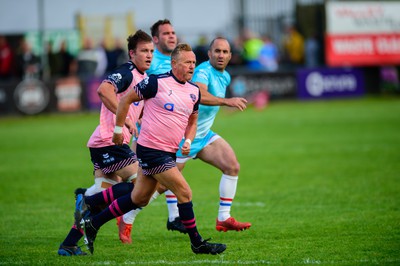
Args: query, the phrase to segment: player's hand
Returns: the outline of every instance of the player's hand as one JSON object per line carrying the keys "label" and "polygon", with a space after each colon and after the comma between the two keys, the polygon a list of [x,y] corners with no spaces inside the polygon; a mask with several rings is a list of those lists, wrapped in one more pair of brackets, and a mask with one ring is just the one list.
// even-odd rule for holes
{"label": "player's hand", "polygon": [[138,130],[135,123],[133,123],[131,119],[127,117],[125,121],[125,125],[128,129],[131,134],[137,138],[138,136]]}
{"label": "player's hand", "polygon": [[136,128],[136,127],[132,121],[128,116],[125,120],[125,125],[129,130],[130,133],[132,129],[135,128]]}
{"label": "player's hand", "polygon": [[189,155],[191,146],[191,142],[190,139],[186,139],[184,143],[181,148],[181,151],[182,155]]}
{"label": "player's hand", "polygon": [[123,139],[124,141],[123,134],[121,133],[113,133],[113,137],[112,139],[113,143],[115,143],[117,145],[122,146],[123,144]]}
{"label": "player's hand", "polygon": [[245,98],[239,97],[233,97],[231,98],[227,98],[226,101],[226,105],[231,107],[235,107],[239,109],[241,111],[245,110],[247,107],[247,100]]}

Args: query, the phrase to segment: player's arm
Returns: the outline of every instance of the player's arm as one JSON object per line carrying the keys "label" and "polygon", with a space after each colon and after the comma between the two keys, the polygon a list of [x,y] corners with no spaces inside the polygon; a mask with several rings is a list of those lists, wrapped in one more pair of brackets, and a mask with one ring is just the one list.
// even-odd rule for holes
{"label": "player's arm", "polygon": [[[116,114],[118,105],[118,100],[116,94],[116,90],[113,84],[112,84],[108,82],[102,82],[97,91],[99,96],[101,100],[108,110],[109,110],[113,113]],[[126,125],[129,129],[133,129],[135,126],[131,120],[130,119],[126,119],[125,123]]]}
{"label": "player's arm", "polygon": [[[120,99],[116,113],[116,125],[114,129],[114,132],[112,141],[117,145],[122,145],[124,140],[123,138],[122,129],[125,123],[125,120],[127,116],[130,106],[133,102],[140,101],[141,99],[133,89],[132,89]],[[135,128],[128,128],[131,130],[136,130],[136,126]],[[131,132],[135,134],[137,132]]]}
{"label": "player's arm", "polygon": [[122,97],[121,98],[117,109],[116,118],[116,125],[114,130],[113,139],[112,141],[117,145],[122,145],[123,142],[122,127],[131,104],[134,102],[137,102],[144,99],[154,98],[157,92],[158,88],[157,76],[151,75],[150,77],[146,78],[137,84]]}
{"label": "player's arm", "polygon": [[115,86],[108,82],[102,82],[97,90],[97,92],[102,102],[106,107],[108,109],[113,113],[116,114],[117,109],[118,105],[118,101],[116,95]]}
{"label": "player's arm", "polygon": [[202,96],[200,92],[201,91],[199,91],[197,100],[193,107],[193,111],[192,113],[189,117],[187,127],[186,127],[184,136],[185,140],[184,143],[181,148],[181,151],[183,155],[188,155],[190,152],[191,144],[196,135],[197,129],[197,125],[198,115],[199,105],[201,101]]}
{"label": "player's arm", "polygon": [[226,106],[235,107],[242,111],[247,107],[246,105],[247,101],[245,98],[239,97],[225,98],[217,97],[208,92],[208,88],[206,84],[198,82],[195,82],[198,87],[199,87],[201,94],[201,101],[200,103],[204,105],[219,106]]}
{"label": "player's arm", "polygon": [[183,155],[188,155],[190,151],[191,145],[192,142],[195,137],[197,129],[197,126],[198,112],[194,112],[196,113],[191,114],[189,118],[188,124],[185,131],[184,138],[185,136],[185,141],[183,145],[182,146],[181,151]]}

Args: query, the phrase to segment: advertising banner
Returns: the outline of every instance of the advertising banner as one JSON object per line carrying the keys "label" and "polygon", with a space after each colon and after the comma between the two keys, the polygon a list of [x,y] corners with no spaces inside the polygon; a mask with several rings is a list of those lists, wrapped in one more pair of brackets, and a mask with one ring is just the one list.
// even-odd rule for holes
{"label": "advertising banner", "polygon": [[257,92],[266,92],[271,99],[278,98],[296,98],[296,78],[294,73],[283,73],[247,72],[243,71],[239,74],[232,73],[232,80],[227,92],[227,96],[232,96],[249,98],[254,96]]}
{"label": "advertising banner", "polygon": [[327,2],[326,6],[327,32],[325,42],[326,61],[329,66],[359,66],[382,65],[393,65],[400,64],[400,2],[375,2],[371,1],[347,2],[339,1],[341,2]]}
{"label": "advertising banner", "polygon": [[50,98],[50,92],[43,82],[37,79],[32,78],[28,78],[20,82],[15,89],[14,94],[14,100],[16,108],[22,113],[32,115],[40,113],[44,111],[48,107]]}
{"label": "advertising banner", "polygon": [[358,69],[334,68],[317,68],[315,69],[302,69],[297,72],[298,90],[298,97],[301,99],[313,99],[330,98],[353,97],[364,95],[364,81],[363,72]]}
{"label": "advertising banner", "polygon": [[67,78],[61,78],[56,81],[55,92],[57,99],[57,109],[62,112],[70,112],[77,111],[81,110],[81,96],[82,90],[80,82],[78,78],[74,77],[69,77]]}

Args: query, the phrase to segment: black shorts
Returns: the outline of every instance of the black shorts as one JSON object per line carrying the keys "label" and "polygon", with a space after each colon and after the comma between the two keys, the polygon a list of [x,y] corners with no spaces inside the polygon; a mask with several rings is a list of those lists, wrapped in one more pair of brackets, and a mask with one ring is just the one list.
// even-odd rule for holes
{"label": "black shorts", "polygon": [[135,154],[126,143],[121,146],[116,145],[99,148],[89,148],[91,156],[91,160],[94,166],[94,170],[100,169],[106,174],[108,174],[119,170],[129,165],[134,164],[137,160],[136,154]]}
{"label": "black shorts", "polygon": [[167,152],[150,148],[145,147],[138,144],[136,149],[138,160],[143,172],[143,174],[147,175],[151,175],[161,173],[170,169],[176,166],[176,153]]}

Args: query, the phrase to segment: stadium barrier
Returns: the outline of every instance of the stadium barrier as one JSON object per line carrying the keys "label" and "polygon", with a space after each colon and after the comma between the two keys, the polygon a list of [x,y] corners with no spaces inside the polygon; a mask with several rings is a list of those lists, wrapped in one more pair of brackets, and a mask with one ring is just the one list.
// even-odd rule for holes
{"label": "stadium barrier", "polygon": [[[246,98],[257,107],[265,105],[271,100],[288,99],[298,99],[302,100],[351,97],[360,97],[366,93],[371,92],[371,88],[379,88],[379,79],[371,77],[370,72],[360,68],[317,68],[313,69],[300,69],[296,71],[268,73],[251,71],[244,69],[230,69],[232,80],[227,92],[227,96],[238,96]],[[85,80],[81,80],[76,77],[55,79],[45,82],[33,79],[25,80],[0,81],[0,115],[11,115],[20,114],[33,115],[45,112],[61,112],[65,113],[72,112],[99,110],[101,103],[97,93],[97,89],[101,81],[98,77]]]}

